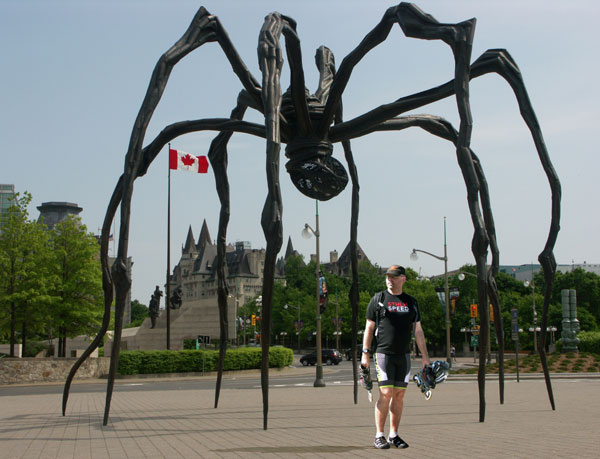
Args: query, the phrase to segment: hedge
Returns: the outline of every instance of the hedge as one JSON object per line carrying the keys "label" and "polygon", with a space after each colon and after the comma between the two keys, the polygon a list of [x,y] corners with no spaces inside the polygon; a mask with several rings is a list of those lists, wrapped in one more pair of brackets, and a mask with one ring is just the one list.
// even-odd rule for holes
{"label": "hedge", "polygon": [[[580,352],[587,352],[595,354],[600,354],[600,332],[596,331],[582,331],[577,334],[577,337],[580,341],[577,347]],[[562,352],[562,339],[556,340],[556,347],[558,351]]]}
{"label": "hedge", "polygon": [[[152,374],[198,372],[209,372],[216,371],[219,358],[219,350],[185,350],[179,351],[161,350],[159,351],[122,351],[120,355],[117,373],[121,375]],[[224,371],[252,369],[260,369],[262,352],[260,348],[250,348],[230,349],[225,352]],[[291,365],[293,361],[293,352],[290,348],[278,347],[270,347],[269,352],[269,367],[274,368],[280,368]]]}
{"label": "hedge", "polygon": [[580,352],[587,352],[596,354],[600,354],[600,332],[585,331],[578,333],[578,337],[580,341],[578,348]]}

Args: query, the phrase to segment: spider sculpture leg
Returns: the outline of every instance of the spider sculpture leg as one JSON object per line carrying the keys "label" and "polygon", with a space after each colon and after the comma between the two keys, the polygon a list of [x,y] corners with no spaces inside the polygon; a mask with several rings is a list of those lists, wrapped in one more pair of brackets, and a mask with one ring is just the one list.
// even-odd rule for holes
{"label": "spider sculpture leg", "polygon": [[[547,310],[550,300],[556,266],[553,250],[560,227],[560,211],[561,189],[559,178],[552,165],[535,112],[528,96],[522,76],[516,63],[507,51],[502,49],[489,49],[471,65],[470,79],[490,73],[496,73],[505,79],[512,88],[520,108],[521,114],[530,131],[543,168],[546,174],[551,190],[551,218],[549,234],[544,248],[538,258],[543,269],[546,287],[544,295],[544,303],[546,312],[542,311],[542,322],[549,320]],[[373,117],[378,117],[384,112],[397,114],[400,107],[404,110],[414,108],[416,99],[419,106],[454,94],[454,85],[452,81],[428,91],[401,99],[394,104],[374,110]],[[498,256],[495,238],[490,240],[490,245],[492,252],[492,264],[488,273],[488,288],[496,319],[494,323],[497,331],[497,336],[502,336],[500,327],[497,291],[495,284],[495,278],[498,268]],[[555,406],[545,352],[545,332],[540,337],[539,351],[543,369],[550,403],[554,410]],[[482,197],[482,204],[486,226],[493,227],[493,222],[489,200]],[[484,355],[482,351],[483,345],[480,349],[480,367],[483,366]],[[368,125],[363,124],[364,129],[368,129]],[[474,162],[477,169],[478,159]],[[503,374],[503,365],[500,370]],[[503,360],[503,354],[499,357]],[[501,401],[503,396],[501,391]]]}
{"label": "spider sculpture leg", "polygon": [[[220,353],[218,367],[214,407],[217,408],[221,386],[228,332],[227,302],[228,294],[225,271],[226,236],[230,213],[230,202],[229,183],[227,173],[227,145],[233,133],[232,131],[223,131],[211,143],[208,156],[215,176],[217,191],[221,205],[217,241],[217,264],[218,298],[220,317]],[[248,106],[243,100],[243,94],[239,95],[237,105],[230,115],[231,119],[241,120]]]}
{"label": "spider sculpture leg", "polygon": [[[467,187],[469,207],[475,231],[472,244],[472,249],[477,265],[479,304],[487,304],[486,262],[488,242],[485,230],[485,226],[478,200],[479,185],[469,148],[472,124],[468,96],[468,89],[471,51],[475,23],[474,19],[457,24],[440,24],[432,17],[411,4],[402,3],[396,7],[388,9],[380,23],[368,34],[358,47],[345,58],[340,67],[337,77],[333,82],[323,118],[317,131],[321,135],[327,131],[353,67],[371,49],[386,39],[393,24],[397,22],[407,37],[442,40],[451,47],[455,60],[455,78],[453,87],[456,97],[461,121],[457,145],[457,156]],[[484,420],[485,406],[485,368],[480,366],[479,376],[480,408],[480,421]],[[484,325],[481,347],[487,344],[486,330]],[[482,311],[482,322],[486,323],[487,311]]]}
{"label": "spider sculpture leg", "polygon": [[[455,79],[438,87],[402,98],[393,103],[379,107],[350,121],[329,128],[329,139],[334,142],[361,136],[373,131],[379,125],[406,111],[417,108],[453,95],[457,95],[461,125],[457,155],[467,185],[469,206],[475,230],[472,248],[477,263],[479,300],[480,304],[486,304],[487,288],[490,284],[485,265],[485,256],[488,243],[485,228],[485,203],[483,215],[477,199],[479,185],[475,164],[468,154],[470,131],[470,115],[468,107],[468,79],[494,72],[506,79],[512,87],[521,109],[521,113],[531,132],[541,161],[552,190],[552,215],[549,236],[545,247],[539,258],[547,280],[547,288],[552,284],[555,267],[553,249],[559,228],[560,212],[560,184],[549,158],[542,135],[518,68],[505,50],[489,50],[468,69],[469,42],[471,34],[466,32],[466,21],[453,33],[449,32],[442,39],[451,45],[455,55]],[[419,32],[419,20],[426,24],[425,32],[435,27],[436,21],[412,5],[402,4],[387,11],[382,20],[365,38],[361,44],[344,59],[333,83],[321,125],[327,126],[334,107],[338,104],[353,68],[367,52],[385,39],[394,21],[398,20],[406,35],[432,39],[432,34]],[[480,395],[480,421],[484,420],[485,406],[485,368],[481,358],[478,376]],[[487,335],[487,311],[482,311],[484,327],[482,334]],[[552,405],[553,401],[548,374],[545,369],[546,380]],[[452,25],[444,25],[441,30],[446,32],[452,29]],[[453,45],[451,37],[465,38]],[[550,301],[549,288],[544,301]],[[402,13],[409,19],[403,22]]]}
{"label": "spider sculpture leg", "polygon": [[499,251],[497,243],[495,227],[491,206],[489,191],[486,178],[479,158],[472,152],[473,160],[480,186],[480,192],[481,204],[492,257],[492,261],[487,273],[488,297],[493,309],[495,330],[498,347],[499,385],[499,394],[500,404],[504,404],[504,333],[501,314],[496,276],[498,272],[499,264]]}
{"label": "spider sculpture leg", "polygon": [[[107,388],[107,395],[103,424],[107,424],[111,398],[118,361],[125,299],[131,283],[125,269],[127,256],[130,207],[134,180],[145,173],[150,163],[167,141],[183,133],[205,129],[226,130],[228,126],[239,127],[240,123],[228,123],[229,120],[214,120],[180,123],[165,129],[153,143],[142,151],[142,145],[148,124],[165,88],[172,68],[178,61],[190,52],[207,42],[218,41],[230,61],[233,69],[256,105],[260,99],[260,87],[237,54],[217,19],[209,14],[204,8],[200,8],[188,29],[179,41],[160,58],[155,68],[145,97],[135,123],[126,157],[124,174],[120,179],[107,213],[106,221],[113,219],[115,211],[113,204],[118,201],[121,206],[121,224],[117,260],[112,274],[112,278],[116,287],[115,332]],[[101,260],[103,265],[105,298],[110,298],[109,288],[111,283],[107,281],[107,243],[103,242]],[[63,396],[63,414],[65,409],[70,383],[80,363],[77,362],[69,375]],[[86,353],[98,342],[106,331],[102,329]],[[253,134],[264,136],[264,130],[253,128]],[[103,229],[103,241],[107,241],[108,233]],[[105,311],[104,321],[111,315]]]}
{"label": "spider sculpture leg", "polygon": [[546,328],[548,321],[548,312],[556,268],[556,263],[553,251],[560,228],[560,213],[561,187],[559,179],[550,159],[542,134],[541,128],[538,121],[529,98],[521,73],[516,63],[507,51],[502,49],[490,49],[483,54],[473,65],[474,76],[490,72],[499,73],[511,86],[518,102],[521,114],[531,133],[541,162],[549,182],[552,194],[551,223],[548,237],[544,248],[537,258],[543,269],[545,281],[544,304],[542,314],[542,330],[540,334],[540,344],[538,348],[543,369],[548,393],[552,409],[555,410],[555,405],[545,351]]}
{"label": "spider sculpture leg", "polygon": [[352,278],[351,287],[349,293],[349,299],[352,310],[352,335],[353,337],[351,351],[352,355],[353,369],[354,403],[358,404],[358,371],[356,346],[357,348],[358,322],[359,288],[358,281],[358,244],[357,240],[358,236],[359,194],[360,188],[357,169],[353,157],[349,140],[342,141],[342,143],[352,183],[351,212],[350,235],[350,251]]}
{"label": "spider sculpture leg", "polygon": [[[495,310],[495,317],[499,318],[500,314],[497,289],[495,278],[497,271],[498,250],[487,182],[479,159],[471,149],[470,151],[480,185],[480,195],[485,223],[485,230],[490,243],[493,258],[492,265],[488,271],[487,279],[489,296]],[[418,127],[432,134],[456,144],[458,140],[458,133],[448,121],[442,118],[430,115],[414,115],[398,117],[373,127],[372,131],[391,130],[400,130],[412,127]],[[499,357],[499,390],[500,402],[502,405],[504,398],[504,344],[501,324],[496,320],[495,324],[498,337]]]}
{"label": "spider sculpture leg", "polygon": [[101,327],[97,335],[92,341],[88,347],[73,365],[67,377],[63,391],[62,408],[62,415],[65,416],[70,386],[77,371],[83,363],[101,343],[109,327],[111,310],[113,295],[113,285],[108,262],[108,249],[110,229],[115,214],[120,202],[120,198],[122,182],[120,179],[111,198],[101,232],[101,255],[102,275],[103,289],[105,293],[104,308],[104,313]]}
{"label": "spider sculpture leg", "polygon": [[[359,286],[358,283],[358,227],[359,205],[359,195],[360,187],[358,177],[358,173],[351,149],[351,145],[349,140],[343,140],[342,144],[348,166],[348,169],[352,184],[351,209],[350,238],[350,251],[352,280],[349,292],[349,299],[352,310],[352,336],[354,337],[351,349],[353,368],[354,403],[358,404],[358,367],[356,347],[357,347],[358,323]],[[340,103],[339,113],[336,117],[336,122],[342,122],[342,111]]]}
{"label": "spider sculpture leg", "polygon": [[281,16],[277,12],[267,16],[259,36],[258,54],[260,68],[263,76],[262,81],[262,94],[264,109],[267,141],[266,150],[266,164],[268,195],[262,212],[261,223],[267,243],[265,258],[262,299],[261,342],[262,347],[261,380],[263,399],[263,428],[267,430],[268,408],[269,353],[273,286],[275,270],[276,257],[281,247],[283,241],[282,226],[282,201],[279,180],[280,132],[280,117],[281,97],[280,78],[283,61],[279,44],[279,37],[284,26]]}
{"label": "spider sculpture leg", "polygon": [[[320,129],[325,132],[340,101],[341,95],[346,85],[353,67],[368,51],[386,39],[393,24],[397,22],[408,37],[432,40],[441,40],[451,47],[455,61],[455,76],[453,87],[457,102],[460,119],[460,125],[456,149],[457,157],[467,188],[468,202],[474,229],[472,244],[472,250],[477,266],[478,288],[478,299],[480,304],[487,304],[486,264],[488,241],[485,229],[485,224],[479,204],[479,183],[469,148],[472,124],[469,101],[469,81],[470,61],[475,23],[474,19],[455,24],[444,24],[437,21],[431,16],[424,13],[414,5],[403,3],[387,10],[382,20],[365,38],[358,47],[345,58],[331,87],[330,96],[325,109]],[[484,421],[485,405],[485,367],[480,365],[479,373],[480,413],[480,421]],[[482,328],[481,347],[487,348],[487,331],[486,326],[488,310],[481,310]]]}
{"label": "spider sculpture leg", "polygon": [[115,376],[118,365],[125,298],[130,287],[130,281],[125,274],[123,268],[126,264],[128,244],[131,199],[133,191],[133,183],[137,177],[143,156],[142,147],[145,133],[153,112],[158,104],[166,86],[171,69],[179,60],[194,49],[208,41],[214,41],[214,33],[210,26],[214,22],[206,10],[200,9],[183,37],[169,50],[160,58],[151,79],[150,86],[151,90],[147,92],[134,126],[126,158],[126,164],[123,176],[123,194],[121,202],[121,224],[119,236],[119,245],[116,265],[118,270],[113,270],[113,278],[116,284],[115,331],[107,388],[107,395],[103,423],[107,424]]}
{"label": "spider sculpture leg", "polygon": [[[352,310],[352,317],[351,332],[353,337],[358,336],[358,305],[359,301],[357,236],[359,207],[359,187],[358,175],[349,140],[343,140],[342,144],[352,184],[350,238],[350,250],[352,281],[349,293],[349,300]],[[330,88],[335,76],[335,65],[334,56],[328,48],[321,46],[317,51],[315,58],[320,74],[318,91],[314,94],[323,105],[326,103]],[[354,403],[358,404],[358,382],[359,378],[357,360],[356,344],[357,340],[353,338],[351,349],[353,368],[353,383]],[[334,120],[336,125],[343,122],[343,110],[341,100]]]}

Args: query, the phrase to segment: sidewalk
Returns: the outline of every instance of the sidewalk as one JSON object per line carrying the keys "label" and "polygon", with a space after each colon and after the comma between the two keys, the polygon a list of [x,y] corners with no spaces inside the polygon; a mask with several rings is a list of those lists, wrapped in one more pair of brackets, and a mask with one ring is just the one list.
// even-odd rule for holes
{"label": "sidewalk", "polygon": [[[108,425],[102,426],[105,392],[71,393],[66,417],[61,416],[61,388],[51,395],[0,396],[0,458],[158,458],[345,457],[401,456],[406,458],[472,457],[479,458],[598,457],[600,422],[597,412],[600,405],[600,379],[569,378],[552,380],[557,411],[551,410],[543,379],[507,380],[505,384],[505,404],[499,405],[497,381],[486,382],[487,406],[485,423],[479,423],[479,398],[475,378],[453,377],[435,389],[431,400],[426,401],[413,383],[409,386],[400,433],[410,445],[409,449],[377,451],[372,447],[374,433],[373,404],[369,403],[364,389],[360,388],[358,404],[354,405],[352,382],[340,381],[323,388],[286,386],[270,388],[269,430],[263,430],[261,389],[222,389],[218,408],[214,409],[214,390],[179,389],[175,379],[171,390],[120,391],[119,387],[128,384],[153,384],[142,380],[117,380]],[[290,368],[289,372],[315,370],[311,368]],[[332,367],[325,367],[324,372],[333,371]]]}

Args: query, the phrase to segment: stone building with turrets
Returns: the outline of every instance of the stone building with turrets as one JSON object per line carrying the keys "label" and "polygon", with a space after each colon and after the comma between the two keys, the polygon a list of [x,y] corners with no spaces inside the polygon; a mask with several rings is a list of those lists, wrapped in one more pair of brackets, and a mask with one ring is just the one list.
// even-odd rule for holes
{"label": "stone building with turrets", "polygon": [[[206,221],[204,221],[197,242],[190,225],[181,252],[181,258],[173,270],[171,277],[171,292],[181,287],[182,299],[180,308],[169,310],[170,322],[170,349],[176,350],[183,349],[184,340],[192,340],[200,336],[210,336],[211,340],[220,339],[219,311],[217,293],[218,288],[217,271],[217,245],[212,242]],[[265,249],[252,249],[250,243],[240,241],[226,246],[226,280],[229,292],[227,310],[229,339],[234,340],[236,336],[236,319],[242,306],[262,293],[265,253]],[[149,318],[144,321],[140,327],[124,329],[122,336],[122,349],[134,350],[164,349],[166,344],[166,311],[162,309],[156,321],[155,328],[151,328],[151,322]],[[277,270],[276,281],[283,279],[283,275]]]}
{"label": "stone building with turrets", "polygon": [[[197,243],[190,225],[185,243],[182,247],[181,259],[173,271],[171,280],[174,287],[181,287],[183,305],[217,297],[217,274],[216,270],[217,258],[217,245],[212,242],[206,222],[204,220]],[[226,248],[226,278],[230,296],[241,306],[261,293],[262,289],[265,255],[265,249],[252,249],[249,242],[239,241],[233,245],[229,244]],[[281,278],[280,272],[275,276]]]}
{"label": "stone building with turrets", "polygon": [[[322,265],[324,272],[340,276],[347,277],[351,277],[351,253],[350,244],[349,242],[340,257],[336,250],[330,252],[330,259],[329,263],[322,263]],[[366,261],[370,263],[370,261],[367,256],[358,243],[357,244],[357,253],[358,263]],[[310,259],[313,259],[312,254]]]}

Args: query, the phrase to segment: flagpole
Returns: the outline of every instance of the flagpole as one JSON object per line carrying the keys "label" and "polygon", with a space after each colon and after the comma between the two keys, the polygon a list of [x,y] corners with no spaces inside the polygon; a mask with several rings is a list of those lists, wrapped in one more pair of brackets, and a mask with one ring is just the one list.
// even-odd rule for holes
{"label": "flagpole", "polygon": [[167,261],[166,284],[166,295],[165,299],[166,317],[166,349],[170,351],[170,279],[170,221],[171,205],[170,194],[171,188],[169,159],[170,155],[171,144],[169,142],[168,147],[167,161],[168,175],[168,198],[167,221]]}

